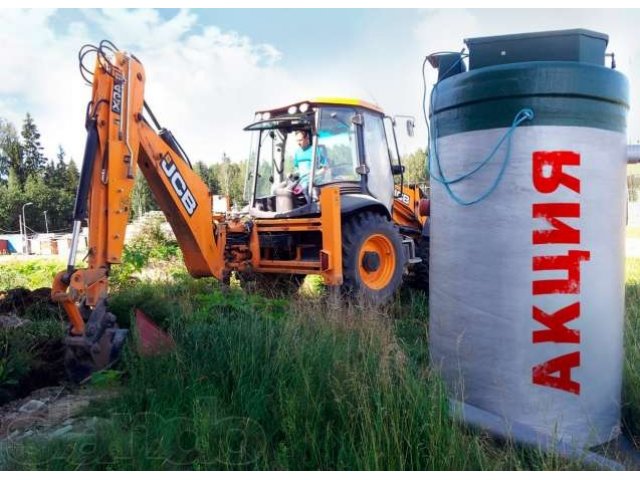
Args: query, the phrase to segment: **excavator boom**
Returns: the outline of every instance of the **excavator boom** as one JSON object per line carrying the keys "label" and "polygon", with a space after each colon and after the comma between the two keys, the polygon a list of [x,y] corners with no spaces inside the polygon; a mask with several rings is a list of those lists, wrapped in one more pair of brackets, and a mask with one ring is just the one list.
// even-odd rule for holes
{"label": "excavator boom", "polygon": [[[145,73],[142,64],[132,55],[118,50],[109,42],[104,41],[97,47],[82,47],[81,59],[89,52],[97,53],[92,81],[92,98],[88,105],[86,120],[87,138],[80,180],[75,201],[73,238],[67,269],[56,276],[52,292],[53,299],[61,303],[70,319],[70,330],[67,343],[71,352],[68,356],[71,377],[77,379],[95,369],[105,368],[116,356],[125,335],[105,306],[110,265],[121,263],[126,229],[130,214],[130,198],[138,166],[175,233],[188,271],[193,277],[214,276],[222,280],[224,273],[225,224],[218,225],[214,231],[212,211],[212,197],[206,185],[193,171],[186,155],[169,130],[152,128],[144,115],[145,108],[150,112],[144,100]],[[83,220],[89,224],[87,268],[76,268],[77,245]]]}

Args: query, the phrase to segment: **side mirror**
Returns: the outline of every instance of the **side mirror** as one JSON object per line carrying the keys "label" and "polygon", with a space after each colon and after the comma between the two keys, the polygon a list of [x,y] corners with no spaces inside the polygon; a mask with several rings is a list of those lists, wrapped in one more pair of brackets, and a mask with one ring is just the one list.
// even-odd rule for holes
{"label": "side mirror", "polygon": [[397,115],[391,118],[394,131],[399,119],[406,119],[405,124],[406,132],[407,136],[412,137],[414,136],[415,123],[415,119],[411,116],[403,115]]}
{"label": "side mirror", "polygon": [[405,171],[405,166],[403,165],[393,164],[391,168],[392,174],[395,175],[399,175],[404,173]]}
{"label": "side mirror", "polygon": [[413,118],[409,118],[411,119],[407,119],[406,124],[406,128],[407,134],[409,137],[413,137],[414,135],[415,122]]}

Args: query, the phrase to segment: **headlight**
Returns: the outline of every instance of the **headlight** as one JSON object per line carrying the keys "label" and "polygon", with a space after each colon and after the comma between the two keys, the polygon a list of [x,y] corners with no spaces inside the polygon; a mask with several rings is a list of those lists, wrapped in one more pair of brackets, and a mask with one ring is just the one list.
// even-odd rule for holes
{"label": "headlight", "polygon": [[270,119],[271,115],[271,113],[269,112],[264,112],[262,115],[262,120],[266,120]]}
{"label": "headlight", "polygon": [[298,111],[297,106],[296,107],[295,105],[288,108],[288,114],[294,114]]}
{"label": "headlight", "polygon": [[300,105],[299,109],[301,113],[305,113],[309,109],[309,105],[308,103],[304,103]]}

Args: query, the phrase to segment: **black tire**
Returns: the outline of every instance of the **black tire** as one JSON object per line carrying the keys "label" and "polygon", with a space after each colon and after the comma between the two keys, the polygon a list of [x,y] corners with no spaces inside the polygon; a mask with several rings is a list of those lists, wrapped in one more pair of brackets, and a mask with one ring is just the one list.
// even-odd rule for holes
{"label": "black tire", "polygon": [[427,296],[429,293],[429,264],[430,244],[429,237],[424,236],[416,242],[416,256],[422,260],[421,262],[410,266],[407,284],[412,288],[424,292]]}
{"label": "black tire", "polygon": [[259,294],[271,298],[277,298],[295,296],[303,283],[306,275],[302,274],[278,274],[238,272],[237,277],[241,286],[245,292]]}
{"label": "black tire", "polygon": [[[401,285],[405,260],[401,237],[395,225],[382,215],[368,211],[348,217],[343,221],[342,229],[343,251],[343,283],[341,289],[343,294],[353,299],[360,300],[376,305],[389,301]],[[389,249],[385,259],[378,254],[364,249],[371,245],[371,238],[379,238]],[[365,264],[363,255],[374,253],[374,265]],[[378,278],[366,278],[380,274]],[[379,264],[377,269],[375,264],[376,258]]]}

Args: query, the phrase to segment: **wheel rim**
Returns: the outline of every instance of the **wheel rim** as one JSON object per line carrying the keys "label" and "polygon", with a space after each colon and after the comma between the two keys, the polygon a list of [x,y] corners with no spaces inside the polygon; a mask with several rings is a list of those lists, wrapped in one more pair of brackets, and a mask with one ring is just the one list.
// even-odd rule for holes
{"label": "wheel rim", "polygon": [[[386,287],[391,281],[394,275],[396,264],[396,257],[392,242],[386,236],[379,234],[373,234],[366,238],[362,245],[359,253],[358,262],[359,275],[364,285],[373,290],[380,290]],[[378,256],[379,264],[376,269],[366,268],[365,254],[373,254]]]}

